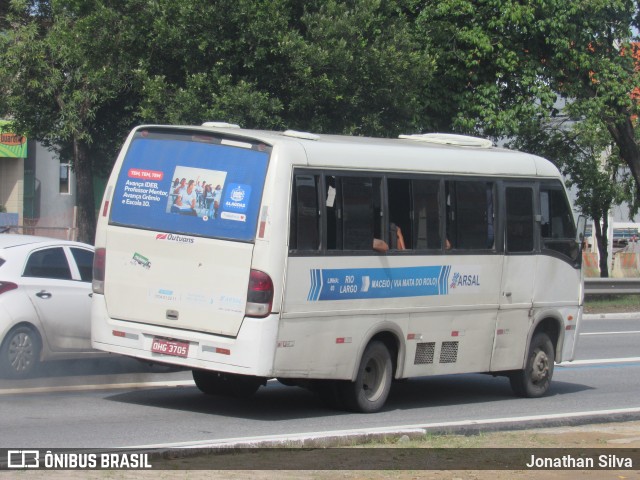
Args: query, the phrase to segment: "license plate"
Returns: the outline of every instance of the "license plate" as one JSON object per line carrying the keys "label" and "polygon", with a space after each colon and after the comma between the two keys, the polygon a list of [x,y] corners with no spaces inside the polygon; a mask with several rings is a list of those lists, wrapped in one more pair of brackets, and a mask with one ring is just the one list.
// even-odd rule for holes
{"label": "license plate", "polygon": [[154,338],[151,347],[151,352],[174,356],[183,357],[188,357],[189,343],[173,340],[169,340],[161,338]]}

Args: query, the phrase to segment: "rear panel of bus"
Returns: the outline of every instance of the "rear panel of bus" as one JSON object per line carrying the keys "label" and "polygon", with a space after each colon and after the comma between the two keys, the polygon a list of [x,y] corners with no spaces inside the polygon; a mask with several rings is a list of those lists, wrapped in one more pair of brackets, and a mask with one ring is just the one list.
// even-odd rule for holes
{"label": "rear panel of bus", "polygon": [[[261,210],[272,147],[263,142],[199,130],[149,127],[135,130],[127,142],[110,178],[99,219],[96,239],[97,261],[92,322],[93,346],[97,348],[160,362],[254,374],[267,373],[271,365],[258,357],[273,349],[278,319],[270,320],[271,305],[260,305],[261,288],[266,287],[253,277],[252,264],[256,240],[265,236],[267,210]],[[248,313],[253,324],[253,328],[242,328]],[[250,296],[251,283],[257,290],[257,299]]]}

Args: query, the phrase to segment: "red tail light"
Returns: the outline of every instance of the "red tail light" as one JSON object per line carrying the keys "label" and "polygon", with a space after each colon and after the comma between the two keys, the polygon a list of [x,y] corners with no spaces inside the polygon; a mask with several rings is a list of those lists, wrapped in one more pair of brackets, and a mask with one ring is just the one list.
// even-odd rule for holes
{"label": "red tail light", "polygon": [[18,288],[18,285],[12,282],[0,281],[0,294],[13,290]]}
{"label": "red tail light", "polygon": [[106,248],[97,248],[95,251],[93,265],[93,277],[92,288],[94,293],[100,294],[104,294],[104,281],[105,277],[106,255]]}
{"label": "red tail light", "polygon": [[245,313],[247,316],[260,318],[268,316],[271,311],[274,291],[273,287],[273,283],[271,279],[266,273],[256,270],[251,270],[248,289],[246,309]]}

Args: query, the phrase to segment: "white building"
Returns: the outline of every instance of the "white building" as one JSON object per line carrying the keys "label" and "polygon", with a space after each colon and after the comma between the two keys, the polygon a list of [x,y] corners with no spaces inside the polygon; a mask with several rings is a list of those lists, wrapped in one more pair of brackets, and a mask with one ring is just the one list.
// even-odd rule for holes
{"label": "white building", "polygon": [[56,154],[37,142],[2,130],[8,123],[0,120],[0,204],[9,215],[0,215],[0,228],[12,227],[12,231],[20,233],[28,233],[61,238],[75,238],[75,209],[76,199],[74,175],[68,164],[61,163]]}

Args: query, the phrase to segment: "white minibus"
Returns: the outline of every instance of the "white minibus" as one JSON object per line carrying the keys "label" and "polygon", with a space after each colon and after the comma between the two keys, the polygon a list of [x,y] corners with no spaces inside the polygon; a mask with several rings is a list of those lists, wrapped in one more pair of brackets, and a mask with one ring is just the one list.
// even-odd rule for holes
{"label": "white minibus", "polygon": [[338,136],[292,131],[279,132],[246,130],[224,123],[206,123],[201,126],[139,126],[131,132],[116,160],[99,213],[93,283],[92,344],[101,350],[192,369],[195,383],[204,394],[250,395],[269,379],[312,389],[334,407],[369,413],[382,409],[394,379],[473,372],[507,376],[516,395],[535,398],[548,392],[555,362],[572,360],[582,311],[583,291],[579,234],[559,171],[549,161],[532,155],[493,147],[488,140],[445,134],[404,135],[397,139]]}

